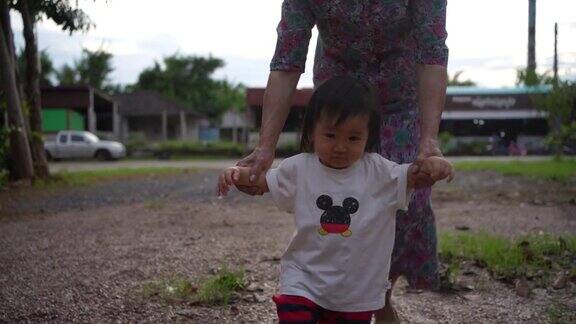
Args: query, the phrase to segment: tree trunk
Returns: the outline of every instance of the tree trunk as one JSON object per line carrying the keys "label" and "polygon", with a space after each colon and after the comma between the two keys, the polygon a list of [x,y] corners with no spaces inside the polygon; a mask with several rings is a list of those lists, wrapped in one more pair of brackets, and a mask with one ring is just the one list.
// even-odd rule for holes
{"label": "tree trunk", "polygon": [[12,42],[10,24],[10,19],[6,1],[0,0],[0,74],[2,83],[2,87],[5,93],[7,105],[10,143],[10,154],[13,161],[12,176],[16,179],[32,179],[34,174],[31,154],[26,129],[25,122],[23,117],[18,89],[15,74],[15,65]]}
{"label": "tree trunk", "polygon": [[49,172],[48,165],[44,149],[44,145],[42,137],[42,114],[40,90],[39,79],[40,69],[37,43],[34,31],[34,20],[32,19],[27,0],[20,0],[20,11],[22,16],[23,26],[23,32],[26,44],[25,50],[26,60],[26,96],[28,100],[29,108],[29,119],[30,131],[29,136],[34,165],[35,175],[44,179],[49,176]]}

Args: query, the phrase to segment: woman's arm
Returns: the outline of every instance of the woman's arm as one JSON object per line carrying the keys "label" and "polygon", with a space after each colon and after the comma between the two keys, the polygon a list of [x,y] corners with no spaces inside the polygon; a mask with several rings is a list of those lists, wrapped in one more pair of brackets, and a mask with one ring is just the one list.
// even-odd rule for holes
{"label": "woman's arm", "polygon": [[418,154],[419,159],[429,156],[442,156],[437,140],[442,112],[445,102],[445,96],[447,84],[447,71],[445,67],[440,65],[422,65],[419,70],[418,95],[418,99],[420,115],[421,131]]}
{"label": "woman's arm", "polygon": [[[275,149],[278,139],[291,108],[291,103],[293,95],[300,77],[301,71],[288,72],[282,71],[271,71],[264,96],[262,116],[262,120],[259,143],[252,153],[238,162],[237,165],[250,167],[249,176],[253,179],[258,179],[273,163]],[[241,190],[250,194],[263,194],[253,188],[238,187]]]}

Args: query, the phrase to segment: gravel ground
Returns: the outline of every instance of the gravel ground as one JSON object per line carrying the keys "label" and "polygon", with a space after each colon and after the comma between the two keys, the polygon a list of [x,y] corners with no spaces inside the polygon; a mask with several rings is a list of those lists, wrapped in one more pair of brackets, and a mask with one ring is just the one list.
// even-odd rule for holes
{"label": "gravel ground", "polygon": [[[235,193],[221,201],[214,197],[215,170],[180,174],[125,179],[76,188],[62,188],[48,192],[26,189],[12,189],[0,193],[0,291],[0,321],[78,321],[82,322],[139,321],[184,321],[204,323],[274,322],[275,315],[270,296],[274,293],[278,272],[278,259],[293,233],[290,215],[278,211],[266,198],[245,196]],[[460,174],[454,183],[439,185],[433,196],[439,230],[452,230],[465,225],[472,231],[485,230],[510,236],[536,232],[576,233],[576,205],[571,201],[576,195],[575,182],[561,184],[515,177],[504,177],[488,172],[468,172]],[[394,292],[396,304],[403,319],[410,323],[463,322],[540,323],[552,320],[556,310],[561,309],[564,317],[576,320],[576,286],[573,282],[563,289],[535,289],[529,298],[518,297],[510,286],[493,280],[480,269],[472,269],[471,274],[459,277],[459,282],[474,287],[472,291],[453,294],[410,291],[403,281]],[[256,289],[244,293],[232,306],[204,307],[182,303],[165,303],[145,298],[137,292],[145,283],[181,275],[196,283],[223,265],[245,269],[247,278]]]}

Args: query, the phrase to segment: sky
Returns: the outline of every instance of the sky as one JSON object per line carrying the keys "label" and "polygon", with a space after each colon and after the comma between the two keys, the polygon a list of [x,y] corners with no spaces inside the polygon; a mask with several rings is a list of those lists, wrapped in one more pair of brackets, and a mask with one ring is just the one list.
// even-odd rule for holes
{"label": "sky", "polygon": [[[141,0],[78,0],[78,6],[87,13],[96,26],[86,33],[77,33],[70,36],[51,21],[45,20],[37,25],[39,48],[47,50],[57,68],[66,63],[70,64],[80,57],[82,48],[93,50],[101,48],[113,54],[113,72],[110,79],[115,83],[130,84],[137,80],[139,73],[164,57],[178,52],[183,55],[213,56],[223,59],[227,65],[215,73],[214,78],[224,79],[251,87],[264,87],[269,73],[269,65],[276,43],[276,27],[280,18],[282,0],[165,0],[161,1]],[[528,0],[449,0],[447,12],[448,46],[450,50],[448,69],[450,75],[463,70],[460,80],[470,79],[484,87],[513,87],[516,79],[516,70],[525,66],[527,58]],[[554,41],[553,34],[555,21],[559,23],[559,75],[564,78],[576,79],[576,0],[537,0],[536,31],[536,58],[539,73],[552,69]],[[299,88],[312,86],[312,67],[317,33],[314,29],[309,48],[306,71],[300,79]],[[17,46],[23,46],[22,24],[19,16],[13,14],[12,21]]]}

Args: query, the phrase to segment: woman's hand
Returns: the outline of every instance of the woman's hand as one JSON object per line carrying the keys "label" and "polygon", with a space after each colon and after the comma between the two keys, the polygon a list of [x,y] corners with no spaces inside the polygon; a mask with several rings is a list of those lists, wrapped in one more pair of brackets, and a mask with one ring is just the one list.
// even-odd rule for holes
{"label": "woman's hand", "polygon": [[414,171],[414,188],[419,189],[423,188],[430,187],[436,182],[428,173],[423,172],[419,172],[422,168],[424,161],[426,158],[435,156],[440,157],[444,157],[438,146],[437,140],[431,139],[422,139],[419,146],[417,157],[413,164],[417,167]]}
{"label": "woman's hand", "polygon": [[435,156],[426,158],[423,162],[419,172],[424,173],[428,175],[436,182],[445,179],[449,182],[451,182],[455,176],[454,168],[450,162],[446,158]]}
{"label": "woman's hand", "polygon": [[268,170],[271,166],[273,162],[274,158],[274,150],[262,147],[256,147],[253,152],[239,161],[236,165],[241,166],[250,167],[249,176],[250,182],[254,183],[254,185],[238,185],[237,188],[241,191],[247,194],[252,195],[261,195],[264,193],[261,187],[256,185],[255,181]]}

